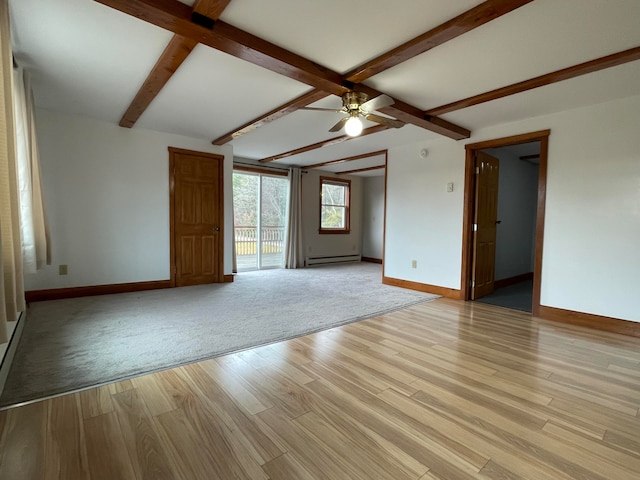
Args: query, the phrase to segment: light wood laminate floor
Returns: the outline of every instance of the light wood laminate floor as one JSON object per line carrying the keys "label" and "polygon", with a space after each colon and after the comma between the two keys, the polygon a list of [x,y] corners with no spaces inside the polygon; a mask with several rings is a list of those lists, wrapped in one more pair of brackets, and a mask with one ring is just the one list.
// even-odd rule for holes
{"label": "light wood laminate floor", "polygon": [[193,364],[0,412],[0,479],[184,479],[375,480],[561,479],[637,480],[640,476],[640,339],[532,319],[530,315],[482,304],[443,299],[309,336]]}

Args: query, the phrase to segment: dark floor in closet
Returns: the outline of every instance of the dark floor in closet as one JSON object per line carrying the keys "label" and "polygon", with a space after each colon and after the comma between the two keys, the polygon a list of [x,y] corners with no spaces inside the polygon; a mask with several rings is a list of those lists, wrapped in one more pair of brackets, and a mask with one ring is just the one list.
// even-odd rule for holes
{"label": "dark floor in closet", "polygon": [[527,280],[505,287],[497,289],[492,293],[475,301],[494,305],[514,309],[531,313],[532,309],[532,302],[533,280]]}

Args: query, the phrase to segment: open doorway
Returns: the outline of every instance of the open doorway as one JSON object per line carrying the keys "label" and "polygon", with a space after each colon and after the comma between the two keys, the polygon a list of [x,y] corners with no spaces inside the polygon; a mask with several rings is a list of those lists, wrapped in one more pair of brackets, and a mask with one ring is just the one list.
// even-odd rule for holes
{"label": "open doorway", "polygon": [[546,184],[547,154],[549,130],[467,145],[463,241],[462,293],[466,300],[480,300],[537,314],[540,304],[540,291]]}
{"label": "open doorway", "polygon": [[384,226],[385,204],[385,175],[379,175],[362,177],[362,261],[383,264],[383,259]]}
{"label": "open doorway", "polygon": [[[497,188],[490,193],[496,196],[495,200],[496,212],[490,212],[494,228],[491,230],[494,248],[490,256],[493,283],[483,285],[485,292],[480,292],[472,287],[472,299],[485,303],[528,312],[532,312],[533,278],[535,251],[535,238],[540,142],[536,141],[527,143],[481,150],[478,155],[489,156],[496,167]],[[476,181],[476,192],[480,186]],[[477,204],[476,212],[481,209]]]}

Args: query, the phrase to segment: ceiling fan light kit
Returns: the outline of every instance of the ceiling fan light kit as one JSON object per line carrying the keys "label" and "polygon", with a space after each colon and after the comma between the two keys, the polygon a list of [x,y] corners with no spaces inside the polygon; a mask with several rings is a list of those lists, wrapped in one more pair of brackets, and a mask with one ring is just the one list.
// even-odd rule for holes
{"label": "ceiling fan light kit", "polygon": [[357,111],[363,107],[367,103],[368,99],[368,95],[363,92],[351,91],[345,93],[342,98],[343,103],[343,107],[347,112]]}
{"label": "ceiling fan light kit", "polygon": [[362,122],[357,115],[349,117],[345,124],[344,128],[347,135],[353,137],[359,136],[362,132],[363,128]]}
{"label": "ceiling fan light kit", "polygon": [[394,100],[389,96],[382,94],[370,100],[366,93],[357,91],[350,91],[343,94],[342,99],[343,106],[339,110],[323,108],[309,107],[303,107],[303,109],[308,110],[326,111],[346,114],[348,115],[339,121],[328,131],[332,132],[337,132],[344,128],[347,135],[351,137],[355,137],[361,134],[363,127],[361,116],[367,120],[378,123],[390,128],[400,128],[406,124],[402,121],[371,113],[370,112],[378,110],[393,104]]}

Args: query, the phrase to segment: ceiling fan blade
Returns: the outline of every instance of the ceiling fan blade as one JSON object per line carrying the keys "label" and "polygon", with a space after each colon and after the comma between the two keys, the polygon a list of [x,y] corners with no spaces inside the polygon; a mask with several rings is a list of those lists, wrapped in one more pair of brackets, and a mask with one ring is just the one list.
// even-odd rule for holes
{"label": "ceiling fan blade", "polygon": [[323,108],[313,107],[302,107],[299,109],[303,110],[307,110],[324,111],[338,113],[345,113],[344,110],[334,109]]}
{"label": "ceiling fan blade", "polygon": [[387,95],[382,94],[364,103],[359,107],[366,112],[372,111],[376,111],[387,106],[394,104],[394,100]]}
{"label": "ceiling fan blade", "polygon": [[338,121],[330,130],[329,128],[329,132],[337,132],[341,130],[345,125],[347,121],[348,121],[350,117],[345,117]]}
{"label": "ceiling fan blade", "polygon": [[393,119],[374,114],[366,114],[365,117],[368,120],[378,123],[382,124],[391,128],[400,128],[404,126],[405,122],[395,119]]}

